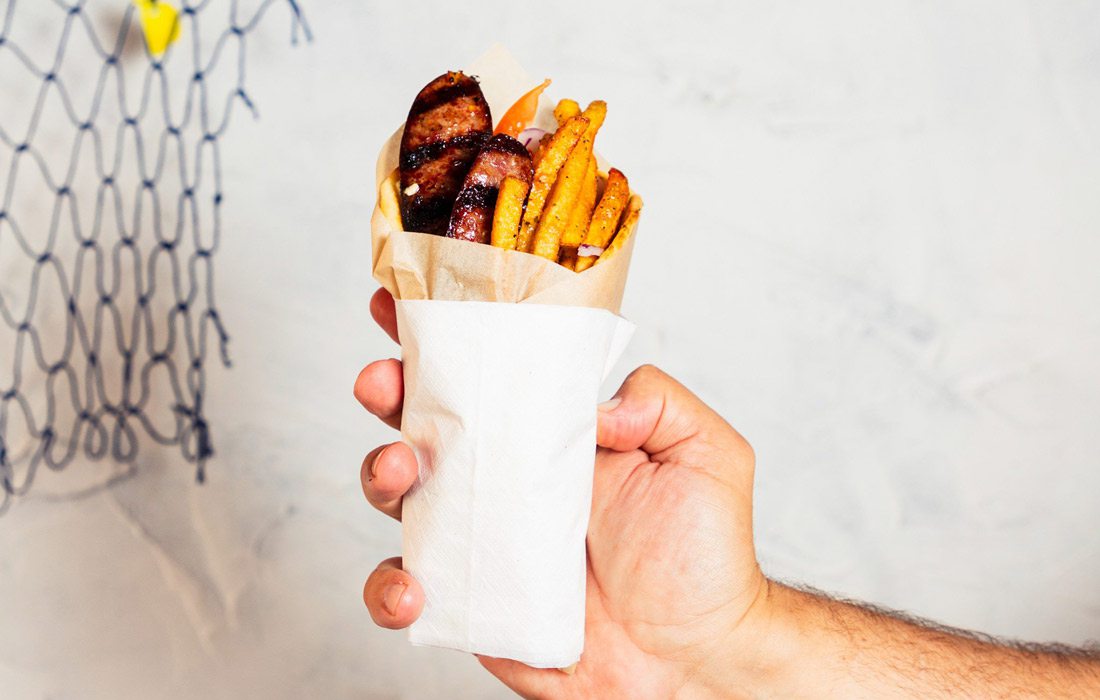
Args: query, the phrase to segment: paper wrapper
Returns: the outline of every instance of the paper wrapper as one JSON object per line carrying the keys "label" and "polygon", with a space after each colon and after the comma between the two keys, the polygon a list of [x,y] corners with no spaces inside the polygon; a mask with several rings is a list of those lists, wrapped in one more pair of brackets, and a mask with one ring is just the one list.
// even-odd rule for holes
{"label": "paper wrapper", "polygon": [[[583,648],[586,568],[585,539],[591,504],[598,389],[630,338],[634,325],[618,317],[634,236],[613,257],[579,274],[536,256],[430,235],[402,231],[394,182],[401,130],[384,145],[378,161],[379,200],[372,217],[373,274],[395,296],[404,367],[403,437],[420,460],[419,478],[403,501],[403,566],[424,586],[426,606],[410,630],[411,642],[518,660],[536,667],[565,667],[578,661]],[[497,47],[467,70],[478,77],[495,116],[538,82],[524,73],[506,52]],[[541,122],[552,129],[553,120],[544,106]]]}

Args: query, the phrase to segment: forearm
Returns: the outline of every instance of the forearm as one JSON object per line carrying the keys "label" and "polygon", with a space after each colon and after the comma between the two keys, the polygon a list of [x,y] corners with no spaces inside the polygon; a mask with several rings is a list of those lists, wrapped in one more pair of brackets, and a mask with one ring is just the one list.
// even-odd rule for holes
{"label": "forearm", "polygon": [[770,583],[755,620],[745,620],[756,651],[744,659],[739,683],[754,697],[873,698],[896,697],[946,698],[953,697],[1100,697],[1100,656],[1080,650],[1007,645],[900,618],[887,613]]}

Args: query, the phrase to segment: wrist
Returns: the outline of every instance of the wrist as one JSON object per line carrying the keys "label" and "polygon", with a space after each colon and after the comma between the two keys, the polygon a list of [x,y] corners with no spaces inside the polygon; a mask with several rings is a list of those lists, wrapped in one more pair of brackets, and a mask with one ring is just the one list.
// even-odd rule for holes
{"label": "wrist", "polygon": [[783,644],[776,642],[786,636],[779,628],[785,623],[780,613],[789,604],[783,600],[790,589],[768,579],[758,570],[757,582],[745,592],[742,605],[737,606],[743,613],[728,621],[703,662],[690,677],[690,691],[680,694],[685,698],[756,698],[770,696],[779,684],[785,665],[782,660]]}
{"label": "wrist", "polygon": [[806,661],[806,644],[810,643],[812,636],[808,619],[813,616],[814,598],[761,575],[758,589],[744,614],[731,628],[720,653],[716,654],[698,678],[700,688],[707,689],[699,697],[748,698],[790,697],[799,685],[794,675],[799,667],[799,660]]}

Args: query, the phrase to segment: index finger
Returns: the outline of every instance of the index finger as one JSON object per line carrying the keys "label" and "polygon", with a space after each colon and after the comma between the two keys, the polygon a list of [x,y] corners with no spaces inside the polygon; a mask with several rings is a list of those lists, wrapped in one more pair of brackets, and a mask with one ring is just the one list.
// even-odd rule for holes
{"label": "index finger", "polygon": [[373,295],[370,302],[370,311],[373,318],[378,324],[395,342],[400,343],[398,336],[397,328],[395,302],[390,292],[383,288],[379,288]]}

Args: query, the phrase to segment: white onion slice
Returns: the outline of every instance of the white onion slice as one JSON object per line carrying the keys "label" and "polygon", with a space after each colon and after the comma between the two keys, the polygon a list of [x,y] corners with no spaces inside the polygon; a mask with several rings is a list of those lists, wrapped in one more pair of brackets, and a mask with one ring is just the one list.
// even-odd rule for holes
{"label": "white onion slice", "polygon": [[600,256],[605,250],[605,248],[593,245],[583,244],[578,248],[577,252],[578,256],[586,257],[591,256]]}

